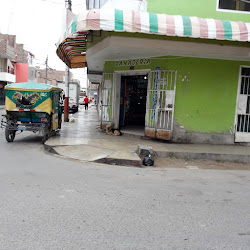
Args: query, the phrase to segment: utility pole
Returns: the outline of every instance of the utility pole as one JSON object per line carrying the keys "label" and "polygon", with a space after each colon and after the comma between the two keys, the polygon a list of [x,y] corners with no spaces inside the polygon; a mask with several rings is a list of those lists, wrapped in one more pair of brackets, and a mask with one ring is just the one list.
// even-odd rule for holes
{"label": "utility pole", "polygon": [[47,78],[48,64],[48,55],[47,55],[45,63],[46,69],[46,85],[47,83]]}
{"label": "utility pole", "polygon": [[[64,122],[68,122],[69,120],[69,68],[66,64],[65,73],[65,92],[64,109]],[[72,10],[72,4],[71,0],[65,0],[66,8],[66,29],[68,24],[67,21],[67,10],[73,11]]]}

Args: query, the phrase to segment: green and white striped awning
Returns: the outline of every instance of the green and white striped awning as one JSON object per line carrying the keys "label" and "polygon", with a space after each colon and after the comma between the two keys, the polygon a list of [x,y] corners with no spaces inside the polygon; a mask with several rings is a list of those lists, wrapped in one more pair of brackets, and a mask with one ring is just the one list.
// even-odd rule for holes
{"label": "green and white striped awning", "polygon": [[84,54],[86,51],[86,38],[88,30],[96,30],[139,33],[171,36],[197,38],[246,42],[250,42],[250,23],[239,22],[224,20],[207,19],[195,17],[191,17],[175,15],[157,14],[145,12],[137,12],[128,10],[106,9],[91,9],[93,10],[88,10],[76,16],[68,27],[66,31],[61,38],[57,48],[57,54],[70,68],[86,67],[86,59]]}

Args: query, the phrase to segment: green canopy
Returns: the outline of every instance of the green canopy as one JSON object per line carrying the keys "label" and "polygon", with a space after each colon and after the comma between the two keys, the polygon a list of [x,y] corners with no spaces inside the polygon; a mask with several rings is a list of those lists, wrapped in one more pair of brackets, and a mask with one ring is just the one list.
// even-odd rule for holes
{"label": "green canopy", "polygon": [[15,83],[9,84],[5,86],[5,89],[27,90],[42,91],[49,91],[56,90],[60,91],[61,89],[55,86],[41,83],[24,82],[22,83]]}

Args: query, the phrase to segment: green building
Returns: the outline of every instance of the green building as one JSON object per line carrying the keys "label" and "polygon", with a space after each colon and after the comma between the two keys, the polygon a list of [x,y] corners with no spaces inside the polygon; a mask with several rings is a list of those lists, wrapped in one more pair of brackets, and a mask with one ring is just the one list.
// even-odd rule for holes
{"label": "green building", "polygon": [[126,6],[118,3],[122,1],[107,1],[97,9],[90,9],[76,16],[61,39],[57,49],[58,56],[71,68],[88,67],[90,81],[94,82],[101,77],[99,92],[101,123],[104,128],[106,124],[111,124],[113,129],[129,128],[130,127],[143,129],[146,136],[176,142],[224,144],[245,143],[250,142],[250,43],[250,3],[239,0],[213,0],[209,1],[181,0],[170,1],[160,0],[126,1]]}

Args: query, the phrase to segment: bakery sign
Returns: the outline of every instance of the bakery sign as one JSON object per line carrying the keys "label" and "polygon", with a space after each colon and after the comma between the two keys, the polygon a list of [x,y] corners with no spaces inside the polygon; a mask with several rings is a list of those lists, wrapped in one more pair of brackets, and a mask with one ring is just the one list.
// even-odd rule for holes
{"label": "bakery sign", "polygon": [[147,58],[142,58],[144,59],[139,59],[123,60],[115,61],[115,67],[122,67],[126,66],[130,67],[132,66],[147,65],[151,64],[151,59]]}

